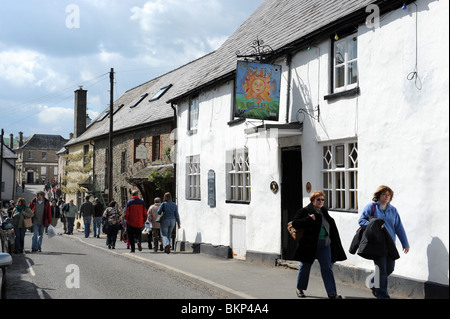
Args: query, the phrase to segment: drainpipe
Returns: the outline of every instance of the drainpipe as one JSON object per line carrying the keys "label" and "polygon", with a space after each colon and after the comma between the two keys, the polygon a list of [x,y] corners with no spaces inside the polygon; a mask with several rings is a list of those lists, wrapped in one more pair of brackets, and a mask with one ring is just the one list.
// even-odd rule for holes
{"label": "drainpipe", "polygon": [[289,123],[290,103],[291,83],[292,73],[291,66],[292,56],[291,54],[287,54],[285,58],[285,62],[288,68],[287,88],[286,99],[286,116],[285,121],[287,125]]}
{"label": "drainpipe", "polygon": [[[174,132],[174,154],[176,152],[177,134],[177,118],[176,107],[175,107],[173,102],[171,102],[171,109],[172,107],[174,113],[173,118],[173,128],[172,132]],[[177,197],[177,182],[176,175],[177,177],[176,171],[177,173],[176,161],[173,161],[174,173],[174,199],[178,198]],[[175,154],[175,156],[176,158],[176,154]]]}

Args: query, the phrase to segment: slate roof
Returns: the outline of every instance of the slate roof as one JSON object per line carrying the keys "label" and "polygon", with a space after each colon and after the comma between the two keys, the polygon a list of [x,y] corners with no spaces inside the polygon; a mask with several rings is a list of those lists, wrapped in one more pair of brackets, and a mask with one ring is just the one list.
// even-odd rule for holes
{"label": "slate roof", "polygon": [[3,145],[3,158],[6,159],[18,159],[18,157],[10,148],[5,145]]}
{"label": "slate roof", "polygon": [[[173,110],[167,103],[175,102],[193,93],[222,79],[230,78],[234,74],[238,59],[236,55],[237,50],[245,54],[254,40],[258,39],[262,40],[274,50],[275,54],[281,54],[294,47],[298,49],[300,45],[306,46],[325,34],[329,36],[332,31],[343,27],[347,23],[352,22],[350,18],[359,15],[361,21],[369,14],[364,11],[370,3],[379,3],[385,6],[401,5],[404,1],[392,0],[388,1],[358,0],[266,0],[222,45],[219,49],[163,75],[125,92],[114,104],[114,109],[124,104],[114,115],[113,130],[116,132],[162,120],[173,118]],[[103,117],[104,113],[109,111],[109,107],[96,118],[82,135],[69,141],[66,146],[107,135],[109,131],[109,117]],[[158,100],[149,102],[152,96],[169,84],[174,85]],[[146,93],[148,94],[140,104],[134,108],[130,108],[134,101]]]}
{"label": "slate roof", "polygon": [[236,31],[233,35],[226,40],[221,47],[211,54],[208,58],[202,59],[203,63],[191,76],[189,81],[184,81],[177,89],[174,95],[178,98],[221,77],[225,77],[235,71],[237,62],[236,52],[243,54],[247,52],[252,42],[258,38],[271,47],[276,53],[303,39],[310,39],[317,31],[327,27],[332,28],[334,22],[340,22],[345,17],[358,11],[367,16],[365,9],[368,4],[376,2],[372,0],[266,0]]}
{"label": "slate roof", "polygon": [[[116,132],[125,130],[130,128],[134,128],[154,122],[173,119],[174,112],[170,105],[166,101],[172,99],[182,80],[187,79],[198,69],[200,60],[209,57],[207,55],[183,66],[138,86],[127,91],[114,102],[114,110],[118,110],[113,115],[113,131]],[[65,145],[68,146],[109,134],[109,116],[104,117],[105,113],[110,111],[108,106],[97,118],[93,119],[85,132],[77,138],[72,139]],[[158,100],[150,101],[157,92],[168,85],[173,85]],[[136,106],[131,108],[144,94],[148,95]],[[123,106],[118,109],[122,104]]]}
{"label": "slate roof", "polygon": [[26,139],[21,147],[18,147],[18,149],[35,150],[52,150],[57,151],[61,149],[68,140],[59,135],[34,134],[27,139]]}

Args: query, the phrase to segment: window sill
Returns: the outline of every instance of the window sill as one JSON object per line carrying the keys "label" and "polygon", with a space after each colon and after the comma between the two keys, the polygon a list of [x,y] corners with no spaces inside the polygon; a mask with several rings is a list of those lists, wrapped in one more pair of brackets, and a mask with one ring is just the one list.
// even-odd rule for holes
{"label": "window sill", "polygon": [[328,208],[329,213],[330,212],[347,213],[357,214],[359,212],[356,210],[350,210],[344,209],[332,208]]}
{"label": "window sill", "polygon": [[359,87],[355,87],[355,88],[348,90],[335,93],[324,96],[324,100],[332,101],[340,98],[345,97],[355,96],[359,94],[360,93],[360,89]]}
{"label": "window sill", "polygon": [[240,201],[230,200],[226,200],[225,203],[230,204],[240,204],[249,205],[250,203],[250,201]]}

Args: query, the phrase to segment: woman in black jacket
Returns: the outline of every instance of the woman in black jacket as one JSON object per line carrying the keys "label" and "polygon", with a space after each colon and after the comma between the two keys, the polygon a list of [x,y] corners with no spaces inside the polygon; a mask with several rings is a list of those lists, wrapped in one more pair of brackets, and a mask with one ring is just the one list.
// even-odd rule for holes
{"label": "woman in black jacket", "polygon": [[329,215],[328,211],[324,206],[325,195],[323,191],[314,191],[310,197],[311,203],[307,206],[298,210],[293,220],[292,225],[297,230],[303,229],[303,235],[294,254],[294,259],[301,262],[298,274],[297,283],[297,297],[305,297],[304,290],[306,290],[308,285],[310,270],[313,263],[316,258],[318,259],[320,266],[322,277],[329,299],[343,298],[336,293],[336,286],[332,269],[332,264],[337,261],[341,261],[346,259],[346,255],[341,243],[337,227],[333,218]]}

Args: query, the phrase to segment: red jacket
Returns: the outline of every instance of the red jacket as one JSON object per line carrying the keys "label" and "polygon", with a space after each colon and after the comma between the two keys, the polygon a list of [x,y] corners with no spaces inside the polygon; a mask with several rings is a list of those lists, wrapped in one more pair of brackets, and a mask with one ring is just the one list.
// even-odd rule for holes
{"label": "red jacket", "polygon": [[[51,208],[50,204],[48,200],[44,198],[45,207],[44,210],[44,226],[46,227],[50,224],[52,223],[52,215]],[[35,198],[30,202],[29,206],[33,213],[35,212],[36,200],[36,198]]]}
{"label": "red jacket", "polygon": [[139,199],[139,196],[135,196],[127,202],[125,209],[125,217],[127,221],[128,225],[137,228],[142,228],[147,218],[147,210],[145,202],[141,199]]}

